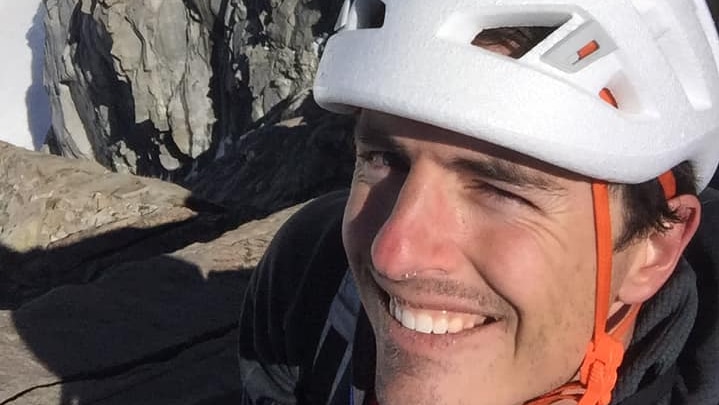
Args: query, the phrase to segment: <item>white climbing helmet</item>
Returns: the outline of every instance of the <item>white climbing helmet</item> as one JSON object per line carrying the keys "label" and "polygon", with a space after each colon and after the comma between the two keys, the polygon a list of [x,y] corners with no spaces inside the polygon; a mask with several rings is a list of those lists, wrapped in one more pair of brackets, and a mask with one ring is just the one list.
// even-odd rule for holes
{"label": "white climbing helmet", "polygon": [[[612,182],[637,183],[654,178],[687,159],[695,165],[700,190],[710,181],[719,161],[719,39],[705,0],[346,0],[338,24],[342,29],[328,41],[315,81],[314,94],[318,104],[331,111],[347,113],[364,107],[424,122],[500,145],[577,173]],[[476,35],[484,29],[513,26],[551,26],[557,29],[518,60],[471,45]],[[612,93],[620,108],[613,108],[598,96],[606,88]]]}

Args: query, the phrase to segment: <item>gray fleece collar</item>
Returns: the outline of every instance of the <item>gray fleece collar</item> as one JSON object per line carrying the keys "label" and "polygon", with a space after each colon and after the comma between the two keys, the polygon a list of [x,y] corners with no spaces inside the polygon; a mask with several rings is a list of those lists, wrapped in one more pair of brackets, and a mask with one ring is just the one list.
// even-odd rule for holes
{"label": "gray fleece collar", "polygon": [[695,273],[686,261],[682,260],[672,276],[661,290],[650,300],[643,305],[638,317],[632,341],[625,355],[625,359],[619,371],[620,377],[614,391],[612,404],[616,404],[626,399],[674,366],[683,350],[696,320],[698,300]]}

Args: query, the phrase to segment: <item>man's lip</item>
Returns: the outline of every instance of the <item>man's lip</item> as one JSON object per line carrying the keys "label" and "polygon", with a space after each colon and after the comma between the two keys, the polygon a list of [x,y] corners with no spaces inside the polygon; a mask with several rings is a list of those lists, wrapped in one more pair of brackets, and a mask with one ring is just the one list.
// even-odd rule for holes
{"label": "man's lip", "polygon": [[406,289],[399,286],[383,284],[375,278],[375,282],[379,292],[386,307],[388,308],[390,299],[394,298],[413,308],[421,310],[440,311],[445,311],[453,313],[468,314],[499,320],[503,318],[497,310],[481,306],[477,301],[471,301],[466,298],[461,298],[450,296],[421,292],[417,292],[412,289]]}
{"label": "man's lip", "polygon": [[413,325],[406,324],[407,320],[403,316],[401,320],[391,313],[392,309],[388,300],[383,300],[381,307],[387,322],[385,331],[386,335],[382,335],[405,352],[418,354],[426,358],[432,358],[442,362],[451,356],[461,355],[465,350],[469,350],[480,341],[484,342],[486,347],[494,347],[506,330],[506,324],[505,319],[496,318],[484,323],[475,323],[468,325],[465,320],[473,315],[459,316],[463,321],[462,325],[455,324],[454,320],[455,316],[448,314],[446,325],[438,326],[435,319],[431,320],[432,330],[428,331],[426,319],[420,324],[419,318],[415,317]]}
{"label": "man's lip", "polygon": [[497,321],[495,319],[479,315],[439,310],[418,309],[395,297],[390,297],[389,301],[388,310],[391,316],[405,327],[418,332],[429,334],[455,334],[478,327],[488,325]]}
{"label": "man's lip", "polygon": [[496,320],[500,320],[501,316],[497,312],[481,308],[453,299],[440,296],[416,296],[412,297],[412,294],[394,294],[380,288],[383,298],[384,303],[389,307],[389,301],[393,299],[407,306],[417,310],[438,311],[442,311],[450,313],[475,315]]}
{"label": "man's lip", "polygon": [[[480,300],[472,300],[467,298],[419,291],[415,288],[406,286],[414,281],[395,282],[390,280],[383,276],[373,269],[371,272],[372,277],[385,305],[389,308],[389,304],[390,298],[395,298],[400,300],[413,308],[434,311],[443,311],[468,314],[481,316],[498,320],[504,318],[500,312],[495,308],[489,308],[480,304]],[[432,281],[428,280],[425,282],[429,283]]]}

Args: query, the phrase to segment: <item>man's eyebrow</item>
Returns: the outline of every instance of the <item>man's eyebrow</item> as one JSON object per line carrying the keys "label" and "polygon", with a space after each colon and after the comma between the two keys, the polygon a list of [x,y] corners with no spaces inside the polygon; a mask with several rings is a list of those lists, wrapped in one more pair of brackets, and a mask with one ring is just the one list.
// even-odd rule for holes
{"label": "man's eyebrow", "polygon": [[[465,173],[471,176],[489,179],[526,188],[532,188],[560,194],[567,192],[566,188],[549,178],[538,173],[533,173],[519,165],[494,157],[490,157],[479,159],[473,159],[461,157],[455,157],[445,166],[451,169]],[[364,144],[394,152],[407,157],[406,148],[399,143],[386,131],[369,123],[359,121],[355,128],[355,140]]]}
{"label": "man's eyebrow", "polygon": [[533,188],[555,193],[562,193],[567,192],[565,188],[553,180],[539,174],[532,173],[520,166],[495,158],[489,158],[477,160],[458,157],[453,159],[448,165],[452,169],[474,176],[493,180],[526,188]]}
{"label": "man's eyebrow", "polygon": [[391,136],[383,130],[364,123],[358,123],[355,129],[355,140],[364,144],[384,149],[406,155],[406,149]]}

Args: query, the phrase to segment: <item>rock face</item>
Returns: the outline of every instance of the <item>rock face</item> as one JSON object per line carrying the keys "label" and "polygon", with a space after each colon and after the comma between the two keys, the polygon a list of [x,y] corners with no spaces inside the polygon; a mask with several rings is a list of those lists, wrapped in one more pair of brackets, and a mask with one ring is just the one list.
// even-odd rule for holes
{"label": "rock face", "polygon": [[246,279],[277,228],[297,207],[248,223],[248,214],[235,212],[202,200],[179,186],[152,179],[112,173],[96,163],[48,156],[0,143],[0,288],[0,404],[131,404],[135,403],[176,404],[237,403],[239,384],[235,353],[236,321]]}
{"label": "rock face", "polygon": [[309,89],[323,45],[342,2],[309,0],[43,0],[47,10],[45,83],[52,103],[52,128],[47,146],[60,157],[29,152],[0,142],[0,404],[221,404],[238,402],[239,378],[235,355],[237,317],[248,276],[277,228],[297,207],[279,210],[325,192],[346,186],[353,170],[350,134],[353,119],[325,113],[313,103]]}
{"label": "rock face", "polygon": [[[53,120],[50,148],[62,155],[95,160],[111,170],[181,180],[189,187],[196,172],[234,148],[225,148],[248,131],[300,116],[304,113],[321,49],[334,24],[341,1],[258,0],[47,0],[46,84],[52,100]],[[335,136],[346,137],[346,132],[339,131]]]}
{"label": "rock face", "polygon": [[212,129],[215,119],[208,91],[212,70],[210,65],[211,49],[211,28],[203,24],[197,11],[186,7],[182,1],[106,1],[50,0],[46,2],[48,27],[46,47],[49,58],[45,69],[53,107],[53,129],[57,147],[65,155],[95,159],[107,167],[118,171],[159,174],[161,168],[171,170],[180,166],[180,159],[194,158],[209,148]]}

